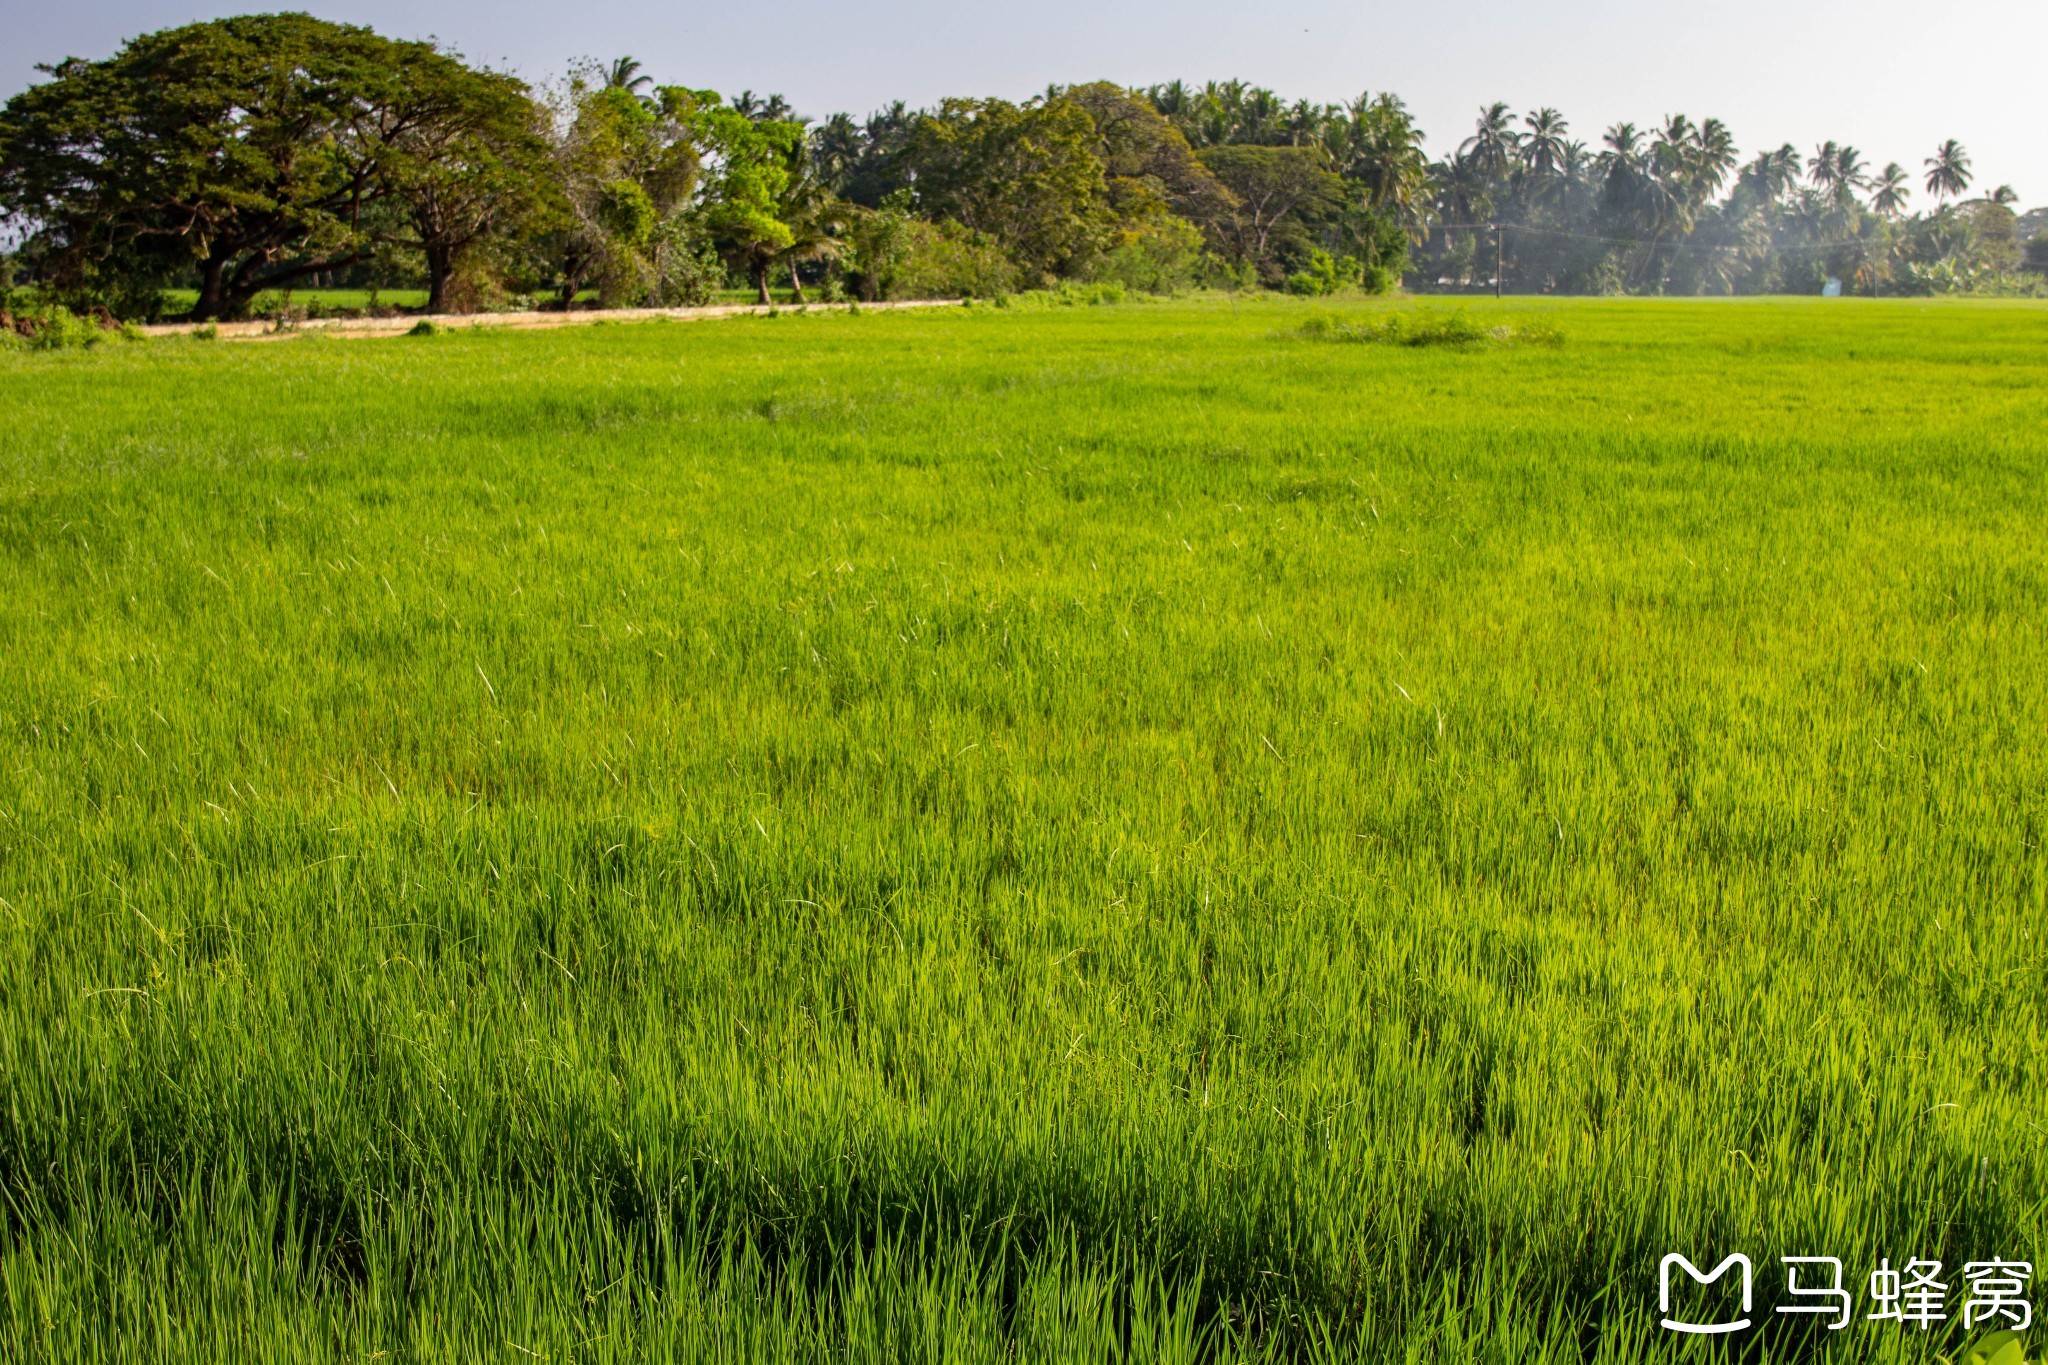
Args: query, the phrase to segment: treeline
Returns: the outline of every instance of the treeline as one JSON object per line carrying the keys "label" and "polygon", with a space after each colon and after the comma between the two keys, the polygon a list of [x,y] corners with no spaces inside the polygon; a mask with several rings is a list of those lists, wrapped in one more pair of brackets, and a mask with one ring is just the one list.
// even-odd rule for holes
{"label": "treeline", "polygon": [[1323,292],[1492,285],[1496,266],[1510,289],[1715,292],[1815,288],[1830,274],[1871,290],[1979,287],[2018,268],[2016,225],[2000,240],[1994,202],[1957,206],[1970,174],[1960,147],[1945,148],[1935,214],[1906,217],[1895,166],[1874,180],[1853,150],[1833,146],[1809,169],[1787,148],[1739,169],[1723,128],[1676,119],[1647,137],[1624,125],[1590,153],[1549,109],[1518,122],[1496,105],[1454,157],[1431,163],[1406,108],[1390,94],[1322,107],[1236,83],[1129,90],[1106,82],[1054,88],[1028,102],[950,98],[934,108],[804,120],[782,100],[657,84],[628,57],[540,91],[433,46],[296,14],[231,17],[145,35],[104,61],[66,60],[0,110],[0,207],[17,250],[0,268],[33,281],[42,296],[127,317],[162,315],[187,290],[195,319],[235,318],[277,290],[416,281],[434,313],[511,306],[686,305],[738,286],[765,302],[774,283],[802,298],[984,296],[1075,280],[1164,293],[1193,285]]}
{"label": "treeline", "polygon": [[[2039,212],[2019,218],[2010,186],[1966,200],[1974,179],[1969,155],[1959,143],[1947,140],[1912,173],[1895,161],[1876,168],[1854,146],[1829,140],[1806,155],[1789,144],[1742,159],[1722,122],[1676,115],[1647,130],[1626,122],[1606,129],[1596,150],[1575,138],[1558,110],[1546,108],[1515,118],[1504,104],[1483,109],[1474,132],[1452,156],[1430,167],[1431,199],[1417,272],[1438,287],[1484,286],[1498,274],[1508,291],[1707,294],[1819,293],[1832,283],[1847,293],[1920,295],[1960,291],[2039,291],[2048,266],[2048,239],[2028,240],[2042,225]],[[1929,213],[1906,212],[1916,179],[1935,202]]]}
{"label": "treeline", "polygon": [[237,17],[144,35],[105,61],[67,60],[0,110],[0,206],[16,224],[19,265],[51,296],[131,317],[163,312],[171,290],[195,293],[194,318],[234,318],[274,290],[417,278],[434,312],[514,304],[690,305],[740,281],[766,302],[771,281],[829,297],[989,295],[1073,279],[1165,291],[1204,281],[1322,290],[1394,287],[1406,263],[1408,239],[1371,181],[1344,174],[1315,148],[1252,146],[1197,150],[1148,100],[1108,84],[1076,86],[1021,103],[983,98],[807,125],[782,102],[654,83],[627,58],[540,92],[435,48],[297,14]]}

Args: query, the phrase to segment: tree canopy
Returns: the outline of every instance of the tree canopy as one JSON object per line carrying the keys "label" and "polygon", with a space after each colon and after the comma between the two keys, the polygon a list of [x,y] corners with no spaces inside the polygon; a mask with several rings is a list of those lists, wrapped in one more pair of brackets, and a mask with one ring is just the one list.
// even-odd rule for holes
{"label": "tree canopy", "polygon": [[1013,104],[999,99],[949,99],[914,123],[900,158],[921,204],[930,214],[991,235],[1008,247],[1025,270],[1050,278],[1102,246],[1114,224],[1103,165],[1094,152],[1095,127],[1086,110],[1062,97]]}
{"label": "tree canopy", "polygon": [[715,95],[703,101],[691,123],[705,146],[716,155],[719,170],[704,217],[705,226],[722,255],[755,282],[761,303],[769,303],[768,272],[775,260],[795,244],[791,192],[801,181],[805,131],[798,123],[777,119],[754,119],[737,109],[718,107]]}
{"label": "tree canopy", "polygon": [[1613,292],[1817,291],[1830,276],[1868,293],[2006,287],[2044,259],[2007,186],[1971,200],[1976,173],[1967,149],[1950,139],[1921,162],[1884,162],[1841,140],[1741,154],[1719,120],[1678,115],[1581,137],[1559,109],[1487,104],[1451,152],[1434,160],[1405,104],[1387,91],[1322,105],[1236,80],[1130,89],[1105,80],[1050,88],[1036,99],[952,98],[920,111],[899,101],[869,115],[804,119],[781,94],[732,96],[660,81],[631,56],[584,64],[542,91],[442,49],[296,13],[200,22],[137,37],[105,60],[64,59],[0,110],[0,212],[21,249],[9,268],[52,295],[133,315],[162,311],[170,290],[190,291],[195,319],[240,316],[260,297],[316,280],[419,284],[431,312],[548,298],[558,307],[693,303],[740,284],[762,302],[779,276],[797,298],[912,291],[984,292],[1080,279],[1162,291],[1212,280],[1318,292],[1342,287]]}
{"label": "tree canopy", "polygon": [[362,257],[371,247],[378,204],[394,194],[407,197],[418,243],[445,266],[504,203],[532,196],[537,140],[518,81],[474,70],[427,44],[392,41],[363,28],[284,14],[247,16],[180,27],[140,38],[106,61],[66,60],[0,111],[0,205],[35,224],[47,269],[64,284],[124,303],[184,272],[196,278],[199,317],[232,316],[260,292]]}

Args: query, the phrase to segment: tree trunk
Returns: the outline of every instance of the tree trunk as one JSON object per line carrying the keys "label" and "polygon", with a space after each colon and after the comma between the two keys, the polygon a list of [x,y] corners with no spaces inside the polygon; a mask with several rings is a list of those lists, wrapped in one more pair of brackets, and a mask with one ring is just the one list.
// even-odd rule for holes
{"label": "tree trunk", "polygon": [[452,278],[454,265],[451,252],[444,246],[429,244],[425,250],[425,259],[429,280],[429,288],[425,311],[429,314],[441,314],[447,312],[448,287]]}
{"label": "tree trunk", "polygon": [[791,261],[789,266],[793,293],[793,301],[800,306],[806,303],[797,262]]}
{"label": "tree trunk", "polygon": [[258,274],[261,265],[267,262],[270,252],[249,254],[221,286],[219,312],[215,315],[223,319],[238,320],[246,317],[253,302],[265,286]]}
{"label": "tree trunk", "polygon": [[213,257],[205,261],[202,268],[199,296],[191,315],[193,319],[200,321],[216,321],[222,316],[225,304],[224,281],[225,259]]}
{"label": "tree trunk", "polygon": [[768,265],[764,262],[755,264],[753,272],[758,294],[758,303],[765,306],[772,305],[772,299],[769,291],[768,280]]}
{"label": "tree trunk", "polygon": [[[201,264],[199,297],[190,316],[193,321],[219,321],[236,320],[245,316],[250,305],[260,294],[273,289],[291,290],[301,281],[312,278],[336,263],[305,264],[263,274],[263,268],[274,258],[274,250],[246,252],[239,265],[231,272],[227,268],[231,252],[210,259]],[[357,254],[340,259],[339,264],[354,265],[361,259]]]}

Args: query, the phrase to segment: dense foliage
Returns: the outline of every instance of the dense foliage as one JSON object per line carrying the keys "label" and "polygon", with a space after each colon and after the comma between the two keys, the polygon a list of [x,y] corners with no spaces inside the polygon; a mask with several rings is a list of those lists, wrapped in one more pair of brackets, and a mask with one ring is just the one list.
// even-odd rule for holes
{"label": "dense foliage", "polygon": [[1807,159],[1788,146],[1742,162],[1723,124],[1674,116],[1652,131],[1617,124],[1590,150],[1553,108],[1519,117],[1494,104],[1455,153],[1432,162],[1402,101],[1387,93],[1324,106],[1235,82],[1128,89],[1106,82],[1052,88],[1033,100],[961,98],[809,123],[782,100],[656,84],[631,58],[581,68],[544,92],[425,44],[389,41],[365,29],[292,14],[230,18],[145,35],[105,61],[66,60],[0,111],[0,207],[12,220],[26,274],[61,302],[133,315],[164,311],[169,289],[190,290],[195,318],[236,317],[267,292],[310,285],[418,283],[432,312],[551,298],[558,306],[700,303],[737,284],[768,302],[771,282],[868,299],[934,289],[986,293],[1078,280],[1164,293],[1202,283],[1318,294],[1410,288],[1621,293],[1819,292],[1830,280],[1857,293],[2017,290],[2048,268],[2006,191],[1969,201],[1970,158],[1951,141],[1925,163],[1932,213],[1907,214],[1912,177],[1896,162],[1874,171],[1854,147],[1828,142]]}

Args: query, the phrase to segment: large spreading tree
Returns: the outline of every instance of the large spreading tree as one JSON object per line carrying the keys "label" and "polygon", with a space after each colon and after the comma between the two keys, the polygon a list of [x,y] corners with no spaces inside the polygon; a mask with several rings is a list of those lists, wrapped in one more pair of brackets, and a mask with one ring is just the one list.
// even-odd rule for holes
{"label": "large spreading tree", "polygon": [[368,108],[367,145],[375,149],[378,173],[396,208],[385,220],[396,225],[379,233],[394,245],[417,251],[428,285],[427,312],[446,312],[457,302],[452,294],[467,258],[494,235],[509,227],[533,224],[561,204],[560,188],[549,172],[551,151],[544,114],[521,81],[500,73],[478,70],[422,45],[405,44],[396,51],[404,98]]}
{"label": "large spreading tree", "polygon": [[1201,164],[1230,191],[1236,203],[1229,217],[1227,247],[1234,259],[1252,264],[1271,279],[1281,273],[1281,262],[1293,255],[1294,238],[1306,242],[1310,226],[1342,214],[1346,203],[1344,181],[1331,169],[1328,155],[1321,147],[1234,144],[1205,148],[1200,154]]}
{"label": "large spreading tree", "polygon": [[463,252],[499,212],[529,195],[534,134],[523,88],[509,78],[477,72],[428,44],[388,40],[364,28],[293,14],[239,16],[144,35],[105,61],[66,60],[0,111],[0,207],[29,225],[46,272],[62,291],[135,309],[170,280],[191,273],[198,283],[197,319],[236,317],[260,293],[363,258],[374,245],[380,205],[393,196],[407,206],[415,237],[443,287]]}

